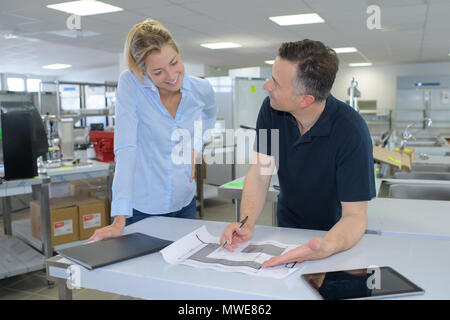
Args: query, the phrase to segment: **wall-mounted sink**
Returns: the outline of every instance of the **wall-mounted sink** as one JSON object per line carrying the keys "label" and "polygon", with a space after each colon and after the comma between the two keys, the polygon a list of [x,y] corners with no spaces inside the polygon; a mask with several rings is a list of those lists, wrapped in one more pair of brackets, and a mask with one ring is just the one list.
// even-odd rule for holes
{"label": "wall-mounted sink", "polygon": [[412,147],[441,147],[446,145],[446,144],[445,140],[440,137],[435,136],[431,136],[429,137],[414,137],[414,139],[412,139],[406,142],[406,145]]}
{"label": "wall-mounted sink", "polygon": [[441,200],[450,201],[450,186],[424,185],[392,184],[389,190],[389,195],[391,198],[412,199],[435,200]]}
{"label": "wall-mounted sink", "polygon": [[436,200],[450,201],[450,185],[433,185],[429,184],[425,185],[419,184],[397,184],[383,183],[380,189],[378,197],[390,198],[407,199]]}
{"label": "wall-mounted sink", "polygon": [[438,142],[439,138],[440,137],[434,136],[427,136],[421,137],[415,136],[416,141],[429,141]]}
{"label": "wall-mounted sink", "polygon": [[450,148],[446,146],[416,146],[418,147],[412,146],[407,146],[415,149],[415,154],[418,158],[421,153],[427,154],[429,156],[445,156],[450,154]]}
{"label": "wall-mounted sink", "polygon": [[410,179],[429,180],[439,180],[450,181],[450,172],[423,172],[414,171],[410,172],[395,172],[393,178],[396,179]]}
{"label": "wall-mounted sink", "polygon": [[411,171],[414,172],[450,172],[450,165],[440,164],[414,164],[413,166],[412,164]]}
{"label": "wall-mounted sink", "polygon": [[406,145],[408,147],[441,147],[443,146],[440,142],[436,141],[414,141],[410,142],[407,142]]}

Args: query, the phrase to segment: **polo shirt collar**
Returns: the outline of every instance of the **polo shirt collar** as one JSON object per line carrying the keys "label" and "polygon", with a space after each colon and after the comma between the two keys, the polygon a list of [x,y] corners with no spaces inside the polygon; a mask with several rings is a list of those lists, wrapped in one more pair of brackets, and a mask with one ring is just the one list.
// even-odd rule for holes
{"label": "polo shirt collar", "polygon": [[317,121],[309,131],[311,136],[327,136],[330,134],[332,127],[334,116],[337,109],[336,99],[330,94],[327,99],[326,104],[324,110]]}
{"label": "polo shirt collar", "polygon": [[298,144],[307,143],[312,141],[312,137],[317,136],[327,136],[330,134],[335,113],[337,109],[336,99],[330,94],[327,99],[325,107],[322,113],[319,118],[310,130],[304,134],[305,135],[300,136],[297,122],[295,118],[290,114],[288,118],[291,123],[296,129],[298,133],[298,138],[295,143],[296,145]]}

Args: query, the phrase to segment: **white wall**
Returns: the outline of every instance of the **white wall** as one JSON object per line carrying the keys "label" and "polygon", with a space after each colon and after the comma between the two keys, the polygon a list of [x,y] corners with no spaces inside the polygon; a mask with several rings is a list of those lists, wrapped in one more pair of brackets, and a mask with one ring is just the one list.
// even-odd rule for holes
{"label": "white wall", "polygon": [[[74,81],[83,82],[95,82],[114,81],[118,81],[119,76],[122,71],[124,71],[127,67],[122,53],[118,53],[118,65],[100,68],[78,73],[65,75],[65,76],[60,78],[60,80]],[[200,77],[205,77],[205,65],[199,64],[191,64],[185,63],[185,72],[190,75]]]}
{"label": "white wall", "polygon": [[271,75],[271,67],[261,67],[257,67],[239,68],[235,69],[231,69],[228,71],[228,75],[232,77],[244,77],[265,78],[269,78]]}
{"label": "white wall", "polygon": [[191,76],[201,77],[205,77],[205,65],[201,64],[190,64],[184,63],[185,71],[185,73]]}
{"label": "white wall", "polygon": [[348,98],[347,91],[353,76],[358,82],[358,88],[361,92],[361,100],[377,100],[377,109],[392,109],[396,107],[397,76],[404,76],[439,75],[450,75],[450,62],[438,62],[436,63],[405,64],[350,68],[352,67],[341,68],[338,73],[333,87],[332,94],[337,98],[344,101]]}
{"label": "white wall", "polygon": [[[377,107],[380,112],[383,109],[392,109],[396,107],[397,76],[443,75],[450,75],[450,62],[438,62],[436,63],[404,64],[353,68],[347,67],[341,67],[338,73],[333,87],[332,94],[337,98],[344,101],[348,98],[347,91],[353,76],[358,82],[362,100],[377,100]],[[120,54],[118,64],[113,66],[99,68],[77,73],[69,73],[59,78],[61,80],[87,82],[117,81],[121,70],[125,68]],[[205,65],[189,64],[185,64],[185,69],[188,74],[201,77],[204,76],[209,76],[210,71],[213,67]],[[258,77],[266,77],[271,75],[270,67],[264,68],[260,67]]]}
{"label": "white wall", "polygon": [[98,68],[93,69],[85,71],[73,73],[68,73],[58,78],[61,81],[87,82],[96,83],[102,83],[106,81],[110,82],[113,81],[118,81],[119,75],[119,64],[116,65]]}

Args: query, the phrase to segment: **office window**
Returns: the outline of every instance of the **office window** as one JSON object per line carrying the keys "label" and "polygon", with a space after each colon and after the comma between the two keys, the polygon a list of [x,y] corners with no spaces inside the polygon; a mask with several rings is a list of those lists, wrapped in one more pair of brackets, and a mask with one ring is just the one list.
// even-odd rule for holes
{"label": "office window", "polygon": [[41,80],[39,79],[27,79],[27,91],[30,92],[39,92]]}
{"label": "office window", "polygon": [[22,78],[7,77],[7,90],[10,91],[25,91],[25,86],[24,79]]}

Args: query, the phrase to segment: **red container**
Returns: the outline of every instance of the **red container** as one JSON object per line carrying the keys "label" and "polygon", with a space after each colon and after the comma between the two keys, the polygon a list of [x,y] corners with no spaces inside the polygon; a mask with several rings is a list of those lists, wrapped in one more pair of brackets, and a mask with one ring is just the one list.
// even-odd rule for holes
{"label": "red container", "polygon": [[96,154],[96,160],[104,162],[114,162],[114,131],[100,131],[90,130],[90,140],[94,147]]}

